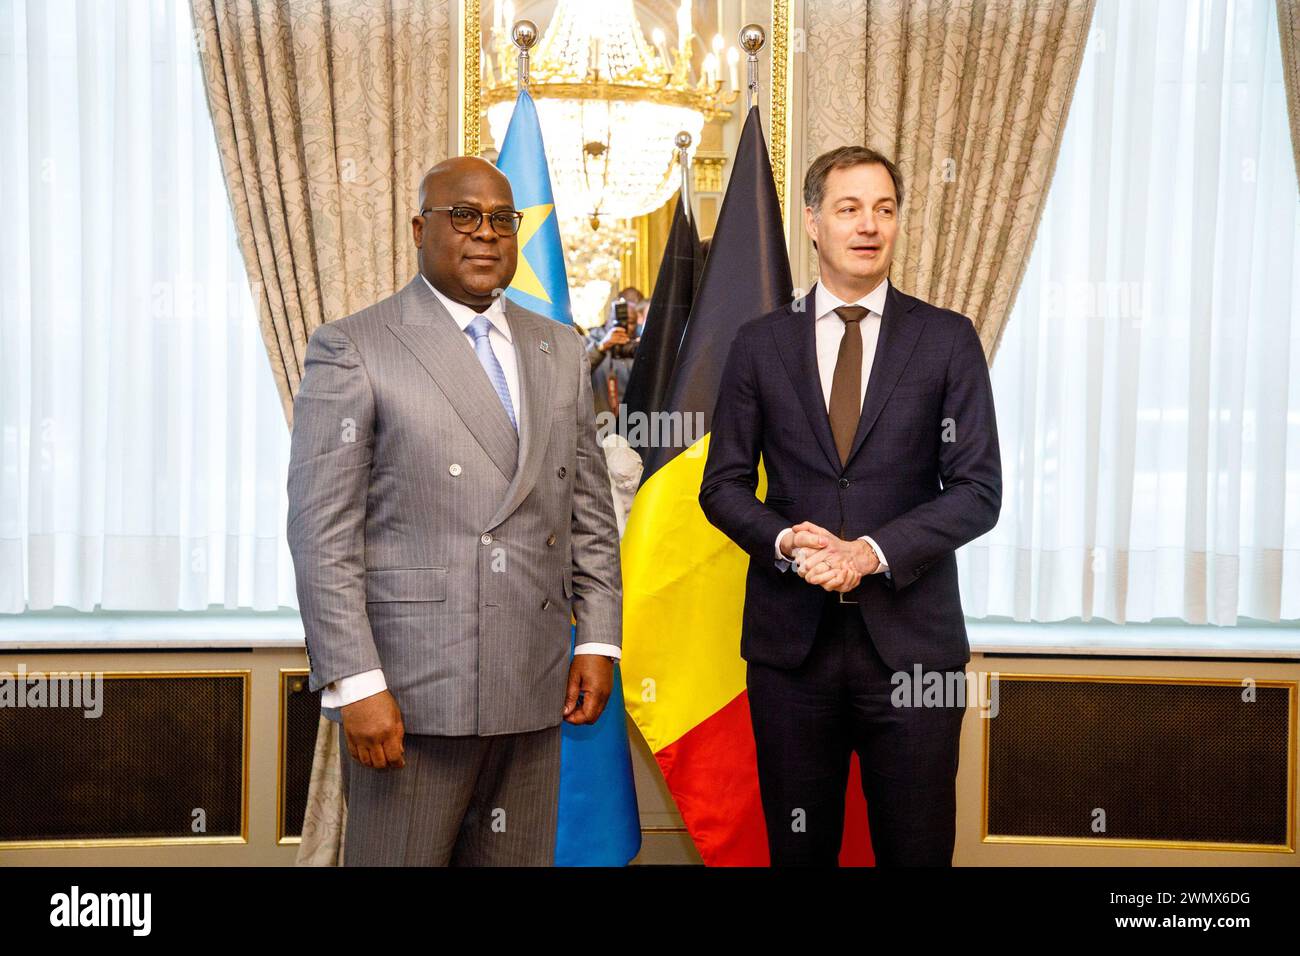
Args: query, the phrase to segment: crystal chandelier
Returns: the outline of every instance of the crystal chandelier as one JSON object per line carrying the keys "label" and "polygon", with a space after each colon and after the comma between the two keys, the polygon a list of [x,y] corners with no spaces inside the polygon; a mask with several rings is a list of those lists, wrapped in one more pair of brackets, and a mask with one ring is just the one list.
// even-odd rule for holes
{"label": "crystal chandelier", "polygon": [[566,268],[570,286],[571,306],[574,322],[586,331],[602,325],[607,321],[606,307],[613,293],[620,271],[622,254],[636,242],[636,232],[623,223],[616,221],[603,224],[599,230],[594,231],[578,223],[564,232]]}
{"label": "crystal chandelier", "polygon": [[[683,130],[691,134],[692,156],[705,122],[726,115],[724,107],[736,99],[736,50],[728,51],[732,90],[723,91],[720,37],[696,70],[692,66],[690,0],[683,0],[677,15],[678,46],[671,52],[662,31],[657,28],[647,42],[630,0],[558,0],[551,22],[532,54],[528,83],[542,123],[558,218],[565,221],[584,220],[595,230],[602,220],[628,220],[661,208],[677,190],[675,135]],[[509,2],[497,5],[489,50],[485,56],[484,98],[491,135],[498,149],[503,141],[517,93],[516,49],[509,38],[514,9]]]}

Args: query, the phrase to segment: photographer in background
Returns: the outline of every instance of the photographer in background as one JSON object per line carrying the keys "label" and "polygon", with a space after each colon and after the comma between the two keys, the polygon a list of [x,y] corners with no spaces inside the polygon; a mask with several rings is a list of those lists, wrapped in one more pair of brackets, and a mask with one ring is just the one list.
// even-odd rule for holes
{"label": "photographer in background", "polygon": [[588,337],[588,358],[592,371],[592,387],[595,412],[610,411],[616,414],[629,380],[636,347],[640,338],[649,304],[640,290],[634,287],[627,287],[620,292],[610,305],[606,324],[591,330]]}

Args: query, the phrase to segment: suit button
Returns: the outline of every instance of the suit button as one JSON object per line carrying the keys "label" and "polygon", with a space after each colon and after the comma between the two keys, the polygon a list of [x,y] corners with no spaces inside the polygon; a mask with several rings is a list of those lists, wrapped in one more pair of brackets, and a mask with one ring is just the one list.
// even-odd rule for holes
{"label": "suit button", "polygon": [[841,478],[838,483],[838,484],[841,489],[847,489],[850,485],[850,481],[846,478]]}
{"label": "suit button", "polygon": [[494,539],[490,533],[483,533],[480,540],[483,545],[490,545]]}
{"label": "suit button", "polygon": [[567,469],[562,465],[558,470],[557,474],[559,478],[564,479],[567,475]]}
{"label": "suit button", "polygon": [[449,466],[449,474],[456,478],[462,474],[462,469],[461,465],[457,463],[454,463]]}
{"label": "suit button", "polygon": [[550,598],[545,599],[542,605],[542,610],[548,610],[551,605]]}
{"label": "suit button", "polygon": [[556,542],[556,535],[553,533],[548,536],[546,540],[547,547],[551,547],[554,546]]}

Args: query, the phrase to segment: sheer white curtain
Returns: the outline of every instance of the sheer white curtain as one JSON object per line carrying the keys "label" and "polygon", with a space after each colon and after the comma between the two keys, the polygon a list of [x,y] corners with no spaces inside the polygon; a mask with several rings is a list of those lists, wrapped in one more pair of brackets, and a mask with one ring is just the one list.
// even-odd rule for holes
{"label": "sheer white curtain", "polygon": [[969,615],[1052,621],[1074,618],[1140,622],[1164,617],[1229,626],[1242,616],[1273,621],[1300,617],[1300,198],[1290,152],[1274,0],[1100,0],[1047,206],[1022,288],[993,367],[1005,483],[1000,525],[959,552],[964,607]]}
{"label": "sheer white curtain", "polygon": [[199,72],[188,5],[172,0],[0,0],[0,540],[0,612],[51,608],[151,610],[296,606],[291,565],[284,539],[288,435],[260,338],[239,254]]}

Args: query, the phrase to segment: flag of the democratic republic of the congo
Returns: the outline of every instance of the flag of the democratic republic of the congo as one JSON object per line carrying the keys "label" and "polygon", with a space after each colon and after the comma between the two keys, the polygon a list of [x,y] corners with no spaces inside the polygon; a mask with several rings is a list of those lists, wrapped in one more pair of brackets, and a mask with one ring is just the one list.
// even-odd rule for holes
{"label": "flag of the democratic republic of the congo", "polygon": [[[620,675],[615,665],[613,690],[602,715],[593,725],[562,724],[561,770],[555,863],[562,866],[622,866],[639,852],[641,841],[638,806],[636,801]],[[565,324],[573,325],[564,256],[537,110],[528,92],[520,92],[496,165],[510,181],[516,208],[525,214],[518,235],[518,266],[506,296],[522,306]]]}
{"label": "flag of the democratic republic of the congo", "polygon": [[531,96],[525,91],[519,94],[496,164],[510,181],[516,208],[524,214],[518,235],[518,267],[505,296],[526,308],[560,322],[572,325],[572,318],[564,256],[537,110]]}

